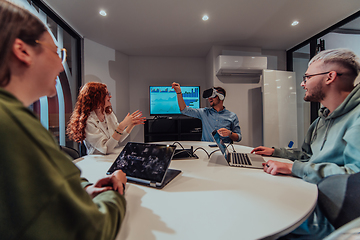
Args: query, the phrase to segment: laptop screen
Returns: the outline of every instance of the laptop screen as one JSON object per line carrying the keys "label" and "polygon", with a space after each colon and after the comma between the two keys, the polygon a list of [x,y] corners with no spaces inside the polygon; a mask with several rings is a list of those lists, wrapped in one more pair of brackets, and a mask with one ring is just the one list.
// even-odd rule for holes
{"label": "laptop screen", "polygon": [[218,134],[217,130],[214,130],[212,133],[214,139],[220,150],[227,160],[227,148],[226,146],[220,137],[219,132]]}
{"label": "laptop screen", "polygon": [[175,150],[176,146],[172,145],[150,144],[144,143],[140,143],[128,142],[113,164],[108,171],[108,173],[112,173],[116,170],[121,170],[126,173],[127,177],[131,177],[149,181],[154,182],[162,182],[163,179],[171,161],[173,154]]}

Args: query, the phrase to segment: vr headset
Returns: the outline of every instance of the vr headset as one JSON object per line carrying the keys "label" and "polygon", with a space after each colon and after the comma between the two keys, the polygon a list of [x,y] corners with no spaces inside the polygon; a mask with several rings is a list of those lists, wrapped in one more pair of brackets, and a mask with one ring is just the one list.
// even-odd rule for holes
{"label": "vr headset", "polygon": [[216,89],[212,88],[208,89],[203,92],[203,98],[207,99],[208,98],[213,98],[217,96],[219,96],[220,101],[221,100],[225,100],[223,99],[225,98],[223,94],[217,92]]}

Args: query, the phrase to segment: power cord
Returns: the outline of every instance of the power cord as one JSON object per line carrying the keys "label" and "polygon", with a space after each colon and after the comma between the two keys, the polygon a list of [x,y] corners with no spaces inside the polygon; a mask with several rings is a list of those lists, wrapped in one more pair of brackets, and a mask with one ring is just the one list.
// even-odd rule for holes
{"label": "power cord", "polygon": [[184,150],[179,151],[173,155],[175,156],[184,152],[186,152],[189,156],[189,157],[193,158],[194,156],[194,152],[196,151],[194,151],[191,153],[183,147],[181,143],[176,141],[171,145],[179,144],[178,145]]}
{"label": "power cord", "polygon": [[[219,151],[219,149],[213,151],[209,154],[207,150],[202,147],[197,147],[193,152],[193,154],[198,150],[200,149],[204,151],[207,154],[208,158],[209,159],[211,155],[215,152]],[[172,145],[178,144],[183,150],[184,151],[179,151],[178,153],[174,154],[174,156],[181,153],[185,151],[188,153],[190,157],[194,157],[192,156],[191,155],[187,150],[185,150],[185,149],[180,142],[175,141]]]}

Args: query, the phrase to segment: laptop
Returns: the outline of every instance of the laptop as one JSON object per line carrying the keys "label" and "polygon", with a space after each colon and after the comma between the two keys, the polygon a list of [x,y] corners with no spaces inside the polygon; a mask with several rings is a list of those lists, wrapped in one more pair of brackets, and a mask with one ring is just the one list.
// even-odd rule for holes
{"label": "laptop", "polygon": [[239,167],[254,168],[263,169],[263,165],[261,164],[265,163],[265,162],[264,158],[259,155],[247,153],[243,153],[229,152],[226,145],[225,145],[217,131],[217,130],[212,131],[212,135],[215,141],[226,160],[229,166],[235,167]]}
{"label": "laptop", "polygon": [[176,146],[172,145],[155,144],[145,143],[128,142],[107,172],[107,174],[111,174],[117,170],[122,170],[126,175],[128,182],[139,184],[155,188],[161,189],[165,186],[181,172],[180,170],[168,169],[169,166],[175,151]]}

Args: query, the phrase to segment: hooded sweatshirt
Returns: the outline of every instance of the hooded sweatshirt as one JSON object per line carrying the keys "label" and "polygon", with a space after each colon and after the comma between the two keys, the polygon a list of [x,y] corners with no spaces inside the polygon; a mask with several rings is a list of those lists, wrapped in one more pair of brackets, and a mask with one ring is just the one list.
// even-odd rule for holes
{"label": "hooded sweatshirt", "polygon": [[304,140],[301,151],[289,150],[282,148],[276,148],[272,156],[287,158],[294,161],[292,172],[293,175],[304,179],[305,181],[317,184],[322,179],[328,176],[338,174],[351,174],[360,172],[360,84],[358,84],[338,107],[331,114],[325,106],[319,110],[319,116],[311,125]]}

